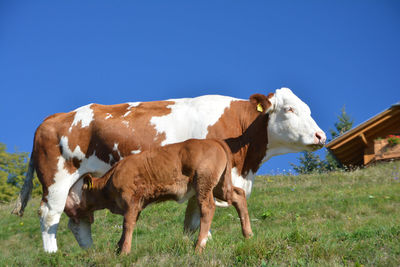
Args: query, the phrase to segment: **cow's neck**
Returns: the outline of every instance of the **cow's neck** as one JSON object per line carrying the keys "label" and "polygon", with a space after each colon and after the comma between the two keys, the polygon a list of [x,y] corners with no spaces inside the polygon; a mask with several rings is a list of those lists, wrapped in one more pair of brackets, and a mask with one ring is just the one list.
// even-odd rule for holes
{"label": "cow's neck", "polygon": [[237,137],[233,138],[229,138],[225,140],[228,144],[233,154],[233,165],[236,169],[237,173],[243,177],[245,177],[250,173],[255,174],[261,165],[266,153],[268,140],[267,133],[268,115],[256,113],[254,119],[247,125],[243,125],[242,134]]}

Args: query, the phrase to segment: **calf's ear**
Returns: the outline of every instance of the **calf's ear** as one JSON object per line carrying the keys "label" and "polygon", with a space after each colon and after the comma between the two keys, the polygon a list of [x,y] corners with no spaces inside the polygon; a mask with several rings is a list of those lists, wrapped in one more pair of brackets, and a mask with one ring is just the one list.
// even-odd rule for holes
{"label": "calf's ear", "polygon": [[90,174],[85,174],[82,179],[83,179],[83,183],[82,188],[84,190],[91,190],[93,188],[92,175]]}
{"label": "calf's ear", "polygon": [[254,106],[254,107],[257,111],[265,114],[266,113],[271,111],[272,110],[272,106],[271,99],[273,98],[274,94],[275,93],[271,93],[267,95],[269,96],[262,95],[264,94],[254,94],[250,96],[250,101]]}

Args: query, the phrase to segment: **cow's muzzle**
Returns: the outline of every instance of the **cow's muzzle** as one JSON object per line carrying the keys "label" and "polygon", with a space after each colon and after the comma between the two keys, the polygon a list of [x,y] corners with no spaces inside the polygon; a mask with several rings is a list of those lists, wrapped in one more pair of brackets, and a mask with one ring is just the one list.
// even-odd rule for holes
{"label": "cow's muzzle", "polygon": [[314,143],[315,145],[319,145],[321,146],[320,148],[325,145],[326,140],[326,136],[324,132],[322,131],[317,131],[315,134],[314,139]]}

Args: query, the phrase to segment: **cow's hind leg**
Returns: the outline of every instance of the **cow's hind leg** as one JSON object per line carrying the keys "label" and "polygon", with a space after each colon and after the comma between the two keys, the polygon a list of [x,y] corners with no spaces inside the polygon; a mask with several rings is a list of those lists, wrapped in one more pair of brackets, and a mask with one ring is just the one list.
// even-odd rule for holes
{"label": "cow's hind leg", "polygon": [[185,212],[184,227],[184,232],[189,235],[192,235],[199,228],[200,224],[200,210],[196,196],[192,197],[188,201],[187,207]]}
{"label": "cow's hind leg", "polygon": [[248,210],[247,206],[247,202],[244,190],[240,188],[236,187],[233,188],[232,197],[232,203],[235,208],[237,211],[240,219],[242,230],[243,235],[246,239],[247,238],[251,237],[253,234],[251,228]]}
{"label": "cow's hind leg", "polygon": [[61,215],[64,209],[70,185],[69,183],[60,183],[56,183],[52,185],[48,188],[48,192],[47,196],[43,197],[39,210],[40,222],[41,227],[44,250],[49,253],[57,252],[57,245],[56,236],[57,230]]}
{"label": "cow's hind leg", "polygon": [[210,192],[203,197],[200,196],[198,201],[199,201],[200,210],[201,214],[200,221],[200,229],[198,238],[196,246],[196,251],[200,253],[202,252],[202,251],[206,245],[208,239],[208,235],[211,225],[212,219],[214,215],[215,209],[215,205],[213,195],[211,190]]}
{"label": "cow's hind leg", "polygon": [[[74,182],[76,181],[79,176],[77,173],[73,174],[69,174],[66,170],[60,167],[54,177],[54,183],[46,187],[44,185],[44,192],[48,192],[43,196],[39,211],[44,251],[51,253],[57,251],[57,247],[56,234],[60,218],[64,210],[69,190]],[[91,245],[91,233],[86,229],[91,226],[88,224],[85,231],[79,230],[74,231],[83,235],[79,238],[87,241],[81,244],[87,247]],[[59,167],[65,165],[59,163]],[[62,158],[58,159],[62,162]],[[80,225],[75,228],[78,228],[82,225]]]}

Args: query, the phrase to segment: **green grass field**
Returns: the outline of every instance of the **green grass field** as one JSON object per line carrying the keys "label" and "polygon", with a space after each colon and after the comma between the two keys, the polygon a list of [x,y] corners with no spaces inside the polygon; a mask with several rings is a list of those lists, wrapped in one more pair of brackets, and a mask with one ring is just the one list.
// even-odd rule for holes
{"label": "green grass field", "polygon": [[295,176],[281,176],[257,177],[253,192],[248,202],[254,236],[248,240],[244,240],[241,234],[239,219],[233,207],[227,208],[217,208],[212,225],[213,240],[209,241],[203,254],[197,255],[194,251],[194,240],[183,235],[182,231],[185,205],[169,202],[148,207],[142,213],[133,236],[132,251],[129,256],[117,256],[114,251],[121,234],[122,217],[106,211],[101,211],[95,214],[95,221],[92,227],[94,246],[88,250],[81,250],[67,226],[67,216],[62,216],[57,235],[59,250],[56,254],[47,254],[43,252],[39,222],[37,212],[40,200],[34,199],[30,201],[22,219],[10,214],[13,204],[0,205],[0,265],[5,266],[194,266],[272,266],[280,265],[311,266],[400,266],[400,162],[393,162],[351,172],[336,172],[332,173]]}

